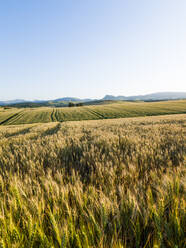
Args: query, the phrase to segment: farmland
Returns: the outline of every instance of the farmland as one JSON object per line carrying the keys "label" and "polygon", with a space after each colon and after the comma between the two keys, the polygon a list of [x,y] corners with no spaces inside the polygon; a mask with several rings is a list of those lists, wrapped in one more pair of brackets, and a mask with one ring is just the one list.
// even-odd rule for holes
{"label": "farmland", "polygon": [[[184,247],[186,215],[185,208],[185,202],[186,124],[186,114],[181,114],[105,120],[77,121],[60,123],[55,121],[60,119],[63,121],[87,118],[118,117],[136,116],[141,115],[169,113],[184,112],[186,101],[179,102],[153,103],[136,103],[122,103],[100,106],[58,109],[47,108],[39,109],[9,109],[0,114],[1,121],[0,132],[0,247],[21,247],[28,248],[32,247],[95,248],[161,247]],[[51,122],[49,123],[20,124],[26,122],[38,122]]]}
{"label": "farmland", "polygon": [[37,123],[58,122],[88,120],[108,119],[119,118],[133,117],[144,116],[161,115],[170,114],[179,114],[186,113],[186,100],[181,100],[177,101],[151,102],[112,102],[99,105],[86,106],[80,107],[72,107],[54,108],[50,107],[28,108],[0,108],[0,125],[13,125],[22,124]]}

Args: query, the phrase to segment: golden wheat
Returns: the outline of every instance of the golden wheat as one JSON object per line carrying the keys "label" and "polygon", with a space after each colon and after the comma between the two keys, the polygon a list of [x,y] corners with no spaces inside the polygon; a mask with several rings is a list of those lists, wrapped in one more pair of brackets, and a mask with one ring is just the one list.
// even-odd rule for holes
{"label": "golden wheat", "polygon": [[185,243],[184,236],[186,219],[185,208],[185,199],[186,115],[107,120],[40,124],[0,127],[0,247],[64,247],[84,248],[93,247],[112,248],[131,247],[184,247]]}

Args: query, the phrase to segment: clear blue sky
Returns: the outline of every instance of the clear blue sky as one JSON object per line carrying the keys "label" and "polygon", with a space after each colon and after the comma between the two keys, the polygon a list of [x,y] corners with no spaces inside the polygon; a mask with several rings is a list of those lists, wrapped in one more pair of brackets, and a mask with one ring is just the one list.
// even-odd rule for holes
{"label": "clear blue sky", "polygon": [[0,5],[0,100],[20,98],[29,99],[52,99],[65,96],[100,98],[106,94],[125,95],[143,94],[160,91],[186,91],[186,0],[27,0],[1,0]]}

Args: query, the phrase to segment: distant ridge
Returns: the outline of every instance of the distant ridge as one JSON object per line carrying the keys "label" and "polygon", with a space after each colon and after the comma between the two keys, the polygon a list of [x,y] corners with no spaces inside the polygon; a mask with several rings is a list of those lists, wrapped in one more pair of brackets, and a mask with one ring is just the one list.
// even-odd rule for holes
{"label": "distant ridge", "polygon": [[0,106],[30,107],[49,106],[59,106],[57,107],[64,106],[68,106],[69,101],[70,102],[80,102],[89,104],[98,103],[105,101],[156,101],[169,100],[173,100],[186,99],[186,92],[159,92],[155,93],[142,95],[128,96],[121,96],[106,95],[101,99],[92,99],[86,98],[88,99],[82,99],[74,97],[65,97],[52,100],[38,100],[28,101],[23,99],[19,99],[6,101],[0,101]]}
{"label": "distant ridge", "polygon": [[20,103],[26,102],[26,100],[22,99],[15,99],[15,100],[1,101],[0,102],[1,107],[2,105],[6,105]]}
{"label": "distant ridge", "polygon": [[186,92],[159,92],[157,93],[148,94],[144,95],[128,96],[119,96],[107,95],[102,99],[105,100],[142,100],[140,101],[149,100],[173,100],[182,99],[186,99]]}
{"label": "distant ridge", "polygon": [[54,102],[58,102],[62,101],[67,102],[85,102],[92,101],[92,99],[83,99],[72,97],[66,97],[62,98],[59,98],[52,101]]}

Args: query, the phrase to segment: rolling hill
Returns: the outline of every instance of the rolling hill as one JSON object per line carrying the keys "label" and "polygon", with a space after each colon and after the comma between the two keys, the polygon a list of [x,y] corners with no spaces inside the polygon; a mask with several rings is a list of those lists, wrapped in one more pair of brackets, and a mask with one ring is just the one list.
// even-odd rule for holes
{"label": "rolling hill", "polygon": [[162,115],[169,114],[182,114],[186,113],[186,100],[178,100],[176,101],[147,102],[134,102],[114,101],[116,102],[109,101],[104,104],[104,101],[102,104],[86,106],[78,107],[71,107],[61,108],[51,107],[29,108],[22,108],[0,107],[0,125],[9,125],[37,123],[58,122],[72,121],[87,120],[108,119],[119,118],[134,117],[145,116]]}

